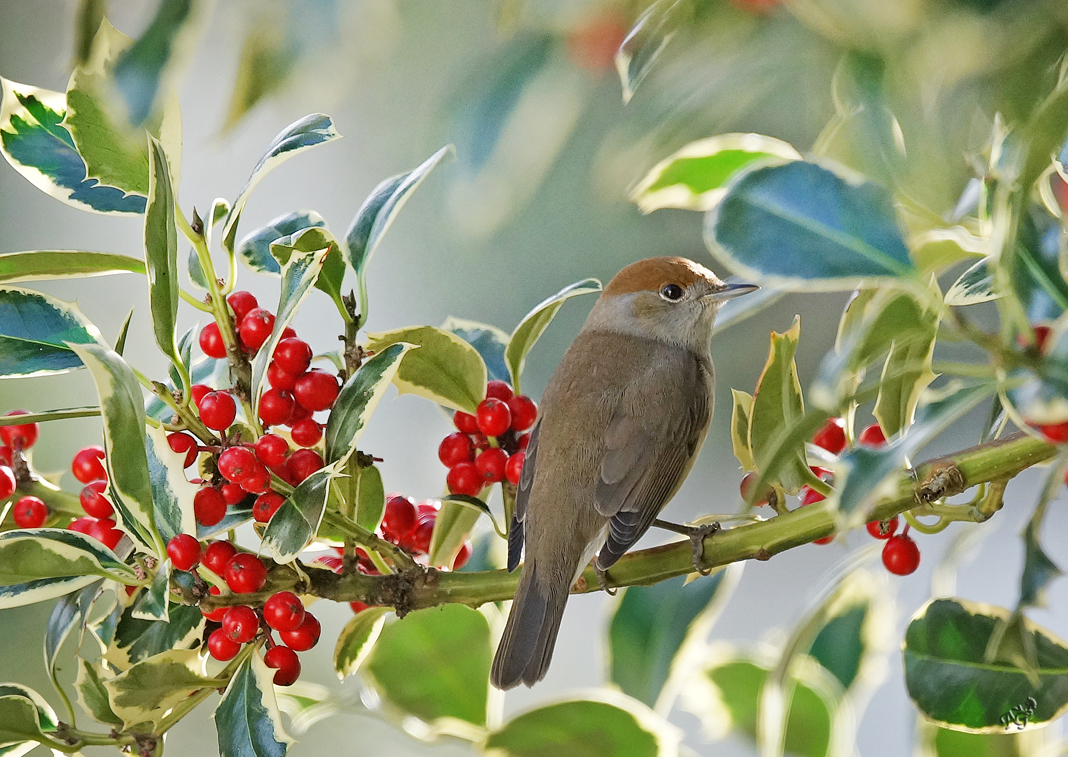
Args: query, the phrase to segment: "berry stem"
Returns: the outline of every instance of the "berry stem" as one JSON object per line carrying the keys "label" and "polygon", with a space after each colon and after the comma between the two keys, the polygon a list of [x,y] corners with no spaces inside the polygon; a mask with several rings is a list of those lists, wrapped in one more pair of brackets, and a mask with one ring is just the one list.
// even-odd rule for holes
{"label": "berry stem", "polygon": [[172,409],[181,421],[183,430],[189,430],[207,445],[218,445],[218,439],[212,431],[207,428],[191,408],[191,403],[183,400],[182,404],[177,402],[171,392],[164,384],[154,381],[148,381],[148,387],[162,402]]}
{"label": "berry stem", "polygon": [[399,547],[383,539],[340,514],[327,511],[324,515],[324,521],[350,538],[357,544],[369,550],[388,556],[396,566],[406,571],[415,571],[422,572],[423,568],[406,552]]}

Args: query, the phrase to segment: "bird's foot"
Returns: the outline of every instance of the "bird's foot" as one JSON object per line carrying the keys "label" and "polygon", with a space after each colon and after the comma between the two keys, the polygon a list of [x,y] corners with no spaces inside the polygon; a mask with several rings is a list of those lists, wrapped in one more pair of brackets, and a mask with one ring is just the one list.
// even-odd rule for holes
{"label": "bird's foot", "polygon": [[618,590],[609,586],[607,579],[607,570],[604,570],[597,566],[595,561],[593,566],[597,577],[600,589],[609,595],[614,596],[617,594]]}
{"label": "bird's foot", "polygon": [[676,524],[658,519],[653,522],[657,527],[687,536],[691,543],[693,555],[692,559],[695,570],[701,575],[708,575],[712,569],[703,566],[704,548],[704,538],[721,530],[721,525],[717,522],[707,523],[694,526]]}

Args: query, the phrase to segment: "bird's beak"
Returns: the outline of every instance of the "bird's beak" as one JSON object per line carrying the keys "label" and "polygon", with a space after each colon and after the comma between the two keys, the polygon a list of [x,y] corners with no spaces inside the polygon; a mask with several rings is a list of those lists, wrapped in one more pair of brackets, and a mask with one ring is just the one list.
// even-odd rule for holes
{"label": "bird's beak", "polygon": [[705,296],[714,301],[724,301],[738,297],[755,291],[759,289],[757,285],[745,283],[727,283],[723,289],[713,292]]}

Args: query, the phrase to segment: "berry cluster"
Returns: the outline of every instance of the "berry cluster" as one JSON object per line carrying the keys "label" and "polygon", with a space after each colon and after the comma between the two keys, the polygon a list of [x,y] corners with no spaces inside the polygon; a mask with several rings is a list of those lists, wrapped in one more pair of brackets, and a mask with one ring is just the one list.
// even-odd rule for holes
{"label": "berry cluster", "polygon": [[486,398],[479,404],[475,416],[458,410],[453,419],[458,431],[446,436],[438,447],[439,460],[449,469],[446,481],[450,493],[477,496],[485,486],[506,480],[514,485],[518,484],[529,436],[526,432],[533,426],[537,418],[537,404],[526,395],[515,395],[511,387],[504,381],[492,380],[487,383]]}
{"label": "berry cluster", "polygon": [[124,534],[116,526],[113,503],[105,495],[108,485],[108,476],[103,464],[105,453],[102,447],[94,444],[80,450],[72,459],[71,470],[76,479],[85,486],[78,499],[87,516],[72,519],[67,528],[91,536],[112,549],[116,547]]}
{"label": "berry cluster", "polygon": [[[15,460],[20,458],[23,452],[33,446],[37,441],[39,428],[37,423],[0,426],[0,503],[7,500],[17,491],[17,478],[15,474]],[[39,497],[24,496],[15,502],[12,512],[12,517],[16,525],[22,528],[36,528],[42,526],[49,517],[49,508]],[[4,415],[8,417],[28,414],[27,410],[13,410]]]}
{"label": "berry cluster", "polygon": [[[1051,326],[1047,323],[1040,323],[1032,326],[1033,342],[1029,341],[1024,334],[1017,334],[1017,343],[1023,350],[1032,350],[1040,356],[1045,355],[1049,346],[1049,338],[1051,334]],[[1028,422],[1028,425],[1036,430],[1051,444],[1063,444],[1068,442],[1068,421],[1056,423],[1046,423]]]}
{"label": "berry cluster", "polygon": [[[304,606],[300,598],[290,590],[272,593],[260,607],[240,604],[203,613],[209,622],[220,624],[208,633],[206,645],[209,653],[215,660],[226,661],[233,659],[244,645],[262,639],[265,646],[264,661],[268,667],[276,669],[273,681],[278,686],[292,685],[300,676],[301,666],[297,653],[309,650],[317,644],[321,633],[320,623]],[[176,569],[196,573],[197,566],[202,566],[224,580],[232,594],[251,594],[261,591],[267,583],[268,570],[262,560],[253,554],[238,551],[229,541],[221,540],[210,542],[205,549],[192,535],[180,534],[168,542],[167,554]],[[213,595],[222,594],[218,587],[212,586],[209,593]],[[281,639],[280,645],[273,639],[274,632]]]}

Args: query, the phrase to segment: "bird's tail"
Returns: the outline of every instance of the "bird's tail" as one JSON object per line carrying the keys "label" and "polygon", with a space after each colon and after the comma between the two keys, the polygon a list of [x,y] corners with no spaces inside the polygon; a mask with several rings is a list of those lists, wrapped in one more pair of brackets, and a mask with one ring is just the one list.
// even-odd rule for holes
{"label": "bird's tail", "polygon": [[524,565],[510,613],[492,665],[491,682],[498,688],[504,690],[512,688],[521,682],[529,687],[544,677],[549,666],[568,595],[568,586],[561,587],[552,586],[547,582],[537,580],[537,567],[529,560]]}

